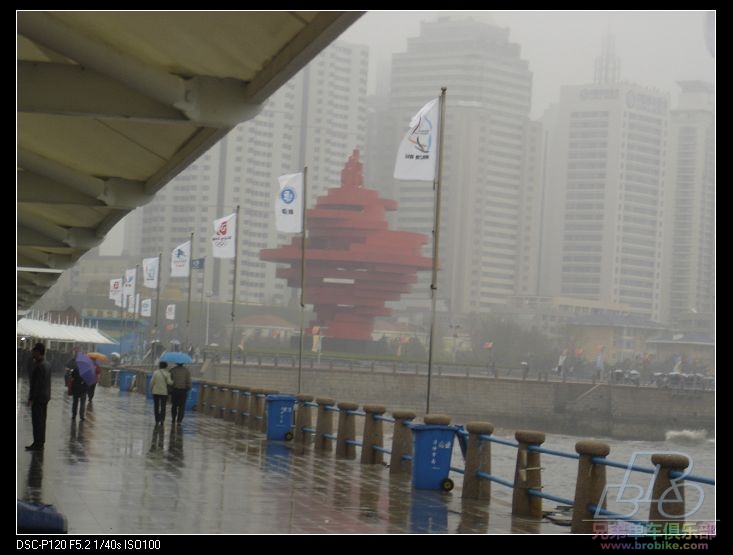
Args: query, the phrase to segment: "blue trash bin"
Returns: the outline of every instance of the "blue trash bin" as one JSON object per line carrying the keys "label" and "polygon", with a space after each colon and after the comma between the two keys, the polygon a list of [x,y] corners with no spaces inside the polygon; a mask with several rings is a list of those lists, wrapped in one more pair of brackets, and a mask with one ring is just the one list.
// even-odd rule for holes
{"label": "blue trash bin", "polygon": [[133,381],[135,374],[133,371],[120,369],[118,373],[118,380],[119,390],[128,392],[132,390]]}
{"label": "blue trash bin", "polygon": [[292,429],[293,423],[293,408],[296,400],[295,396],[289,395],[272,394],[266,396],[267,422],[267,439],[272,440],[291,440],[293,437]]}
{"label": "blue trash bin", "polygon": [[411,426],[413,433],[413,486],[417,489],[428,489],[448,491],[452,490],[454,485],[449,476],[455,433],[458,427],[450,425],[415,424]]}
{"label": "blue trash bin", "polygon": [[196,407],[198,402],[198,398],[200,389],[200,383],[192,380],[192,386],[188,393],[186,400],[185,406],[185,410],[189,411],[193,411]]}

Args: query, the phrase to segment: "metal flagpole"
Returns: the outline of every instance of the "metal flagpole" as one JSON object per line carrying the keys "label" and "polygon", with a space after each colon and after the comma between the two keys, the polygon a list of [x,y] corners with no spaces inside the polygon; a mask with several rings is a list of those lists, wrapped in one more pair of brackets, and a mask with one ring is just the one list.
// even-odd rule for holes
{"label": "metal flagpole", "polygon": [[438,143],[438,154],[436,178],[434,183],[435,197],[435,208],[433,238],[433,250],[432,275],[430,288],[431,292],[431,314],[428,357],[428,372],[426,402],[426,414],[430,413],[431,384],[432,366],[433,348],[435,325],[435,312],[437,292],[437,278],[439,243],[440,215],[441,201],[441,184],[445,107],[446,87],[442,87],[441,92],[439,110]]}
{"label": "metal flagpole", "polygon": [[155,359],[154,355],[156,350],[154,341],[157,339],[158,335],[159,316],[160,296],[161,269],[162,259],[162,251],[158,257],[158,265],[156,271],[156,301],[155,318],[153,330],[153,337],[150,342],[151,364],[151,369],[155,372]]}
{"label": "metal flagpole", "polygon": [[304,293],[305,265],[306,237],[306,215],[307,193],[307,166],[305,166],[303,172],[302,209],[301,252],[301,274],[300,279],[301,283],[300,300],[300,305],[301,309],[300,316],[300,331],[299,350],[298,373],[298,393],[301,393],[302,373],[303,336],[303,328],[305,297]]}
{"label": "metal flagpole", "polygon": [[190,237],[190,241],[188,257],[189,258],[188,265],[188,297],[187,304],[186,323],[187,327],[186,332],[186,340],[187,344],[190,344],[190,309],[191,305],[192,283],[192,268],[193,246],[194,233],[191,231]]}
{"label": "metal flagpole", "polygon": [[232,384],[233,347],[235,331],[235,307],[237,286],[238,264],[238,238],[240,234],[239,217],[240,206],[238,204],[236,208],[235,225],[235,248],[233,278],[232,306],[231,311],[231,334],[229,360],[229,375],[228,384]]}

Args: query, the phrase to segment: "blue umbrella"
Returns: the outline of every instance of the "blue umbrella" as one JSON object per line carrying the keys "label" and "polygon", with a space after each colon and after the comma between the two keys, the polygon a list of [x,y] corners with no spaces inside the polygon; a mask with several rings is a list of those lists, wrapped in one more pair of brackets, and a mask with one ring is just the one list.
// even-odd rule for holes
{"label": "blue umbrella", "polygon": [[79,352],[76,357],[76,364],[79,370],[79,374],[84,381],[89,385],[95,383],[96,375],[96,367],[94,362],[88,356],[81,352]]}
{"label": "blue umbrella", "polygon": [[163,361],[176,364],[188,364],[193,363],[193,360],[187,353],[179,351],[169,351],[162,354],[159,361]]}

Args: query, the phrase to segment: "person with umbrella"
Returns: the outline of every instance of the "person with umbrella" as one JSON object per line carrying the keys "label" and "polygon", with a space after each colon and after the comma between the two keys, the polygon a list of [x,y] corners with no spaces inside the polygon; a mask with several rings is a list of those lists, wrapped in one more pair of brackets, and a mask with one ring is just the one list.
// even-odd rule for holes
{"label": "person with umbrella", "polygon": [[151,388],[154,404],[154,413],[156,426],[164,424],[167,400],[170,388],[173,384],[168,367],[168,363],[160,360],[158,369],[153,374],[151,380]]}
{"label": "person with umbrella", "polygon": [[88,383],[88,391],[87,393],[89,410],[92,410],[93,400],[97,383],[98,383],[101,370],[99,363],[103,361],[107,361],[109,359],[103,353],[91,352],[86,355],[93,361],[95,368],[95,374],[92,383]]}
{"label": "person with umbrella", "polygon": [[72,359],[67,363],[67,367],[71,370],[69,378],[70,382],[69,389],[73,397],[72,410],[72,419],[76,419],[78,413],[81,421],[85,420],[86,401],[88,390],[88,385],[82,377],[77,359]]}
{"label": "person with umbrella", "polygon": [[192,359],[188,354],[178,351],[164,353],[159,360],[174,363],[175,367],[170,372],[172,380],[171,403],[171,417],[174,424],[182,422],[185,410],[185,405],[188,393],[192,386],[192,379],[190,371],[184,364],[192,363]]}

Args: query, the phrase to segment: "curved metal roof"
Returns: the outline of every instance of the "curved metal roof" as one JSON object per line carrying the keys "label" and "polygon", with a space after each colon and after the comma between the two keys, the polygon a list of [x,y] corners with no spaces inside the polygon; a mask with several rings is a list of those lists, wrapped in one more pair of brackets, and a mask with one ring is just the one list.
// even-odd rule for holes
{"label": "curved metal roof", "polygon": [[112,227],[134,209],[149,202],[161,188],[241,122],[256,116],[265,100],[364,13],[355,11],[269,12],[128,12],[18,11],[17,24],[17,309],[29,309],[56,281],[61,273],[103,240]]}
{"label": "curved metal roof", "polygon": [[119,343],[99,330],[94,328],[64,324],[60,324],[39,320],[35,320],[28,318],[23,318],[16,323],[16,336],[25,336],[34,338],[67,342],[95,344],[114,344]]}

